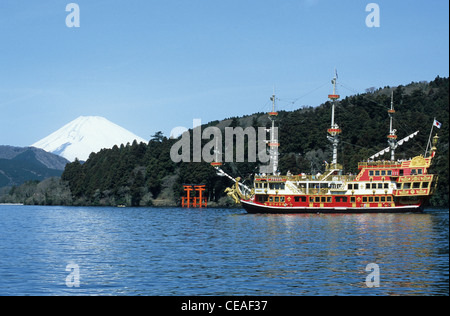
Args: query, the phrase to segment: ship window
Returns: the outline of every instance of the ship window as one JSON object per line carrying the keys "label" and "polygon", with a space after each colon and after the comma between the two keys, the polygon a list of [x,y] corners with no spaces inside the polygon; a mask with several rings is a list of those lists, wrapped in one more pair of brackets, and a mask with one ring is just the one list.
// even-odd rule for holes
{"label": "ship window", "polygon": [[391,202],[392,201],[392,197],[391,196],[387,196],[387,202]]}
{"label": "ship window", "polygon": [[370,171],[369,172],[369,176],[373,176],[374,175],[374,171],[372,170]]}
{"label": "ship window", "polygon": [[420,182],[417,182],[413,183],[413,189],[419,189],[420,187]]}
{"label": "ship window", "polygon": [[404,183],[403,185],[403,189],[410,189],[410,185],[412,184],[409,183]]}
{"label": "ship window", "polygon": [[379,197],[377,197],[379,196],[375,197],[375,202],[379,202]]}
{"label": "ship window", "polygon": [[280,202],[285,202],[285,197],[280,197]]}
{"label": "ship window", "polygon": [[422,188],[428,188],[429,184],[429,182],[423,182],[422,184]]}
{"label": "ship window", "polygon": [[310,203],[313,203],[314,202],[314,198],[312,197],[310,197]]}
{"label": "ship window", "polygon": [[384,189],[388,189],[389,187],[389,183],[384,183]]}
{"label": "ship window", "polygon": [[370,189],[371,188],[371,184],[370,183],[366,183],[366,189]]}
{"label": "ship window", "polygon": [[372,183],[372,189],[376,189],[377,188],[377,184],[376,183]]}
{"label": "ship window", "polygon": [[359,189],[359,184],[354,184],[354,189],[357,190]]}
{"label": "ship window", "polygon": [[353,190],[353,184],[348,184],[348,190]]}
{"label": "ship window", "polygon": [[320,203],[320,197],[315,197],[315,201],[316,203]]}
{"label": "ship window", "polygon": [[412,169],[410,174],[413,175],[417,174],[416,173],[416,169]]}
{"label": "ship window", "polygon": [[380,175],[380,171],[378,169],[376,172],[375,170],[375,175],[378,176]]}
{"label": "ship window", "polygon": [[275,197],[275,202],[279,202],[279,197]]}
{"label": "ship window", "polygon": [[381,198],[381,202],[385,202],[386,201],[386,197],[382,196]]}
{"label": "ship window", "polygon": [[356,202],[356,198],[354,197],[349,198],[351,199],[351,203],[355,203]]}
{"label": "ship window", "polygon": [[367,203],[367,197],[363,197],[363,203]]}
{"label": "ship window", "polygon": [[273,197],[271,195],[269,198],[269,202],[273,202]]}
{"label": "ship window", "polygon": [[284,190],[285,186],[284,183],[273,183],[275,184],[271,184],[271,189],[279,190],[281,190],[279,189]]}
{"label": "ship window", "polygon": [[387,173],[387,175],[391,176],[392,175],[392,171],[390,170],[388,170]]}
{"label": "ship window", "polygon": [[321,196],[321,202],[324,203],[325,203],[326,199],[327,198],[323,196],[322,198]]}
{"label": "ship window", "polygon": [[385,176],[386,174],[386,170],[382,170],[381,173],[382,176]]}
{"label": "ship window", "polygon": [[378,183],[378,189],[382,189],[383,187],[383,183]]}
{"label": "ship window", "polygon": [[336,197],[336,202],[342,202],[343,203],[347,202],[347,197]]}
{"label": "ship window", "polygon": [[369,198],[369,202],[373,202],[373,197],[371,195]]}
{"label": "ship window", "polygon": [[331,197],[327,197],[327,203],[331,203],[332,202],[332,198]]}
{"label": "ship window", "polygon": [[422,174],[422,169],[419,169],[417,170],[418,174]]}
{"label": "ship window", "polygon": [[300,196],[302,197],[295,197],[295,202],[300,202],[298,201],[305,202],[306,202],[306,197],[304,196]]}

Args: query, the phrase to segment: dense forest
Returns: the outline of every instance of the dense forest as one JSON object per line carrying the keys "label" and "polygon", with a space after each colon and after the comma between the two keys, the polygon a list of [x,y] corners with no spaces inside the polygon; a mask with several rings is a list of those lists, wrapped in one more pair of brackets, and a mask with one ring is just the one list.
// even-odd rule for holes
{"label": "dense forest", "polygon": [[[179,205],[183,184],[206,184],[209,205],[232,206],[231,202],[224,193],[224,189],[231,184],[229,179],[217,176],[214,169],[207,163],[182,162],[176,163],[171,160],[169,152],[178,139],[169,139],[158,131],[147,144],[134,142],[93,153],[85,163],[76,161],[67,165],[60,179],[46,180],[44,184],[34,181],[14,189],[0,201],[36,204],[91,205],[166,206]],[[391,93],[393,90],[395,109],[394,126],[400,139],[416,131],[421,131],[414,139],[397,149],[396,158],[405,159],[424,154],[434,117],[442,123],[442,128],[433,132],[439,135],[438,151],[431,171],[439,175],[438,191],[430,201],[433,206],[447,207],[449,191],[449,78],[438,78],[429,83],[420,82],[393,88],[387,87],[348,97],[338,102],[336,110],[336,121],[343,131],[337,159],[344,165],[344,172],[357,172],[357,162],[363,161],[387,146],[387,134],[389,130],[388,108],[391,102]],[[279,129],[280,146],[279,167],[281,173],[316,173],[324,170],[324,161],[331,161],[331,148],[326,136],[326,131],[330,124],[331,103],[327,102],[317,107],[306,107],[293,111],[279,111],[277,122]],[[209,126],[227,127],[270,126],[267,114],[259,113],[244,117],[211,122],[201,128]],[[258,172],[258,163],[225,163],[223,169],[230,174],[240,177],[250,184],[253,173]],[[205,145],[210,140],[202,140]]]}

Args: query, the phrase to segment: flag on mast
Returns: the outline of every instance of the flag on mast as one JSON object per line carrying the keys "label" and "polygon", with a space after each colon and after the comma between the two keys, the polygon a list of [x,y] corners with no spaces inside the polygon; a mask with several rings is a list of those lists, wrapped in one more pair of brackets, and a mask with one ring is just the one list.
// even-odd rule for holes
{"label": "flag on mast", "polygon": [[440,129],[442,125],[442,124],[435,119],[434,120],[433,126],[435,126]]}

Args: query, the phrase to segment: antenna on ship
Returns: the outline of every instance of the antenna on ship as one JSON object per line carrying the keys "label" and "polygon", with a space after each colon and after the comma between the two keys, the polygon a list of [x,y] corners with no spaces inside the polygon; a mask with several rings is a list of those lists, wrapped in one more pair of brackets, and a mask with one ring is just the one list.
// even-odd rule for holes
{"label": "antenna on ship", "polygon": [[337,169],[337,149],[339,141],[339,135],[342,131],[339,127],[335,122],[335,106],[336,100],[340,98],[340,97],[341,96],[336,93],[336,85],[338,76],[337,71],[335,68],[335,75],[331,82],[332,82],[333,86],[333,94],[328,95],[328,97],[332,102],[332,108],[331,127],[326,131],[328,132],[330,136],[327,136],[328,140],[331,142],[333,149],[332,168]]}
{"label": "antenna on ship", "polygon": [[393,127],[393,115],[395,114],[393,96],[393,90],[391,93],[391,107],[388,111],[388,112],[390,119],[390,128],[389,135],[387,136],[391,154],[391,161],[395,161],[395,150],[398,146],[396,131]]}
{"label": "antenna on ship", "polygon": [[220,138],[216,137],[216,142],[214,150],[215,157],[213,162],[211,162],[211,165],[217,169],[221,166],[222,166],[221,153],[221,148],[218,147],[222,144],[220,144],[218,139]]}
{"label": "antenna on ship", "polygon": [[275,119],[278,115],[278,114],[275,110],[275,88],[274,86],[273,94],[271,98],[270,99],[272,102],[272,112],[268,113],[270,119],[272,123],[272,126],[270,130],[270,138],[269,147],[270,160],[272,163],[272,172],[275,176],[278,170],[278,149],[279,145],[277,137],[277,133],[275,129]]}

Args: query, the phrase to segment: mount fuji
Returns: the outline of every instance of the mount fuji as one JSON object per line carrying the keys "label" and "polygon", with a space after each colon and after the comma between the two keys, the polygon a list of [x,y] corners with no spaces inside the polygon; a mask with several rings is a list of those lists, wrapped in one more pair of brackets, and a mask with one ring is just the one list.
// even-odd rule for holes
{"label": "mount fuji", "polygon": [[131,143],[135,140],[139,143],[142,142],[147,143],[146,140],[115,124],[103,117],[97,116],[80,116],[53,133],[30,146],[40,148],[46,151],[63,157],[70,161],[74,161],[77,158],[82,161],[86,161],[92,152],[97,152],[104,148],[111,148],[116,145]]}

